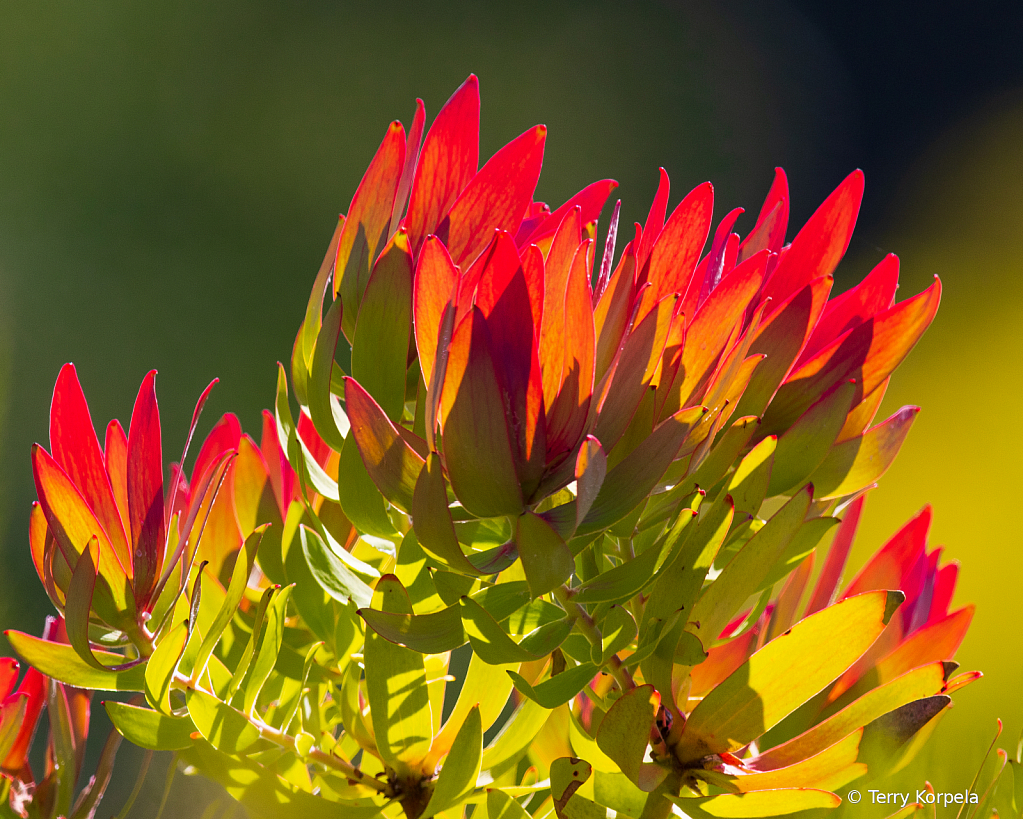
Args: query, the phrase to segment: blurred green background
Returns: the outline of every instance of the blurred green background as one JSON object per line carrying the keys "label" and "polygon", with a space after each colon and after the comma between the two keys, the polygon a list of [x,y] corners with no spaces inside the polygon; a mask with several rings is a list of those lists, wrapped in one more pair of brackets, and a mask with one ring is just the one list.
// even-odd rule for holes
{"label": "blurred green background", "polygon": [[[793,231],[854,166],[867,173],[867,198],[838,286],[848,288],[890,250],[903,258],[903,298],[941,274],[946,292],[936,323],[893,382],[886,408],[912,402],[925,408],[896,465],[869,502],[856,557],[860,561],[926,501],[936,505],[933,539],[963,563],[957,601],[978,603],[978,613],[958,659],[988,676],[962,692],[927,753],[902,776],[908,788],[929,777],[941,791],[966,787],[1000,714],[1010,748],[1023,725],[1023,667],[1017,611],[1023,556],[1014,507],[1023,488],[1014,411],[1022,392],[1023,222],[1023,5],[1014,2],[962,4],[765,2],[376,3],[372,6],[327,2],[108,2],[77,4],[0,2],[0,573],[0,625],[38,632],[47,606],[27,552],[27,516],[34,493],[28,455],[31,441],[46,442],[49,397],[60,364],[75,361],[97,425],[128,416],[141,376],[156,366],[168,460],[180,446],[195,397],[213,376],[221,377],[205,421],[232,409],[251,432],[272,395],[275,360],[287,358],[312,279],[330,234],[390,120],[409,121],[418,95],[431,116],[470,71],[481,76],[483,157],[537,121],[550,127],[539,197],[556,205],[590,181],[607,176],[620,180],[624,222],[644,218],[662,164],[673,180],[672,203],[706,178],[715,182],[719,215],[740,204],[756,214],[776,164],[787,168],[793,195]],[[177,780],[169,815],[192,815],[216,790],[194,779]],[[135,778],[139,756],[126,748],[103,814],[118,810]],[[154,815],[161,788],[157,771],[134,815]]]}

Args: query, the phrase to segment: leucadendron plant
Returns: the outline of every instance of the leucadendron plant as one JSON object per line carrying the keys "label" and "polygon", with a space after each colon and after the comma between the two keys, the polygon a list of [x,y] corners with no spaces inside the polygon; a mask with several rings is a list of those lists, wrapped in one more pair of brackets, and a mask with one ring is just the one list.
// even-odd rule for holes
{"label": "leucadendron plant", "polygon": [[[713,223],[713,189],[701,184],[668,213],[669,182],[663,170],[649,215],[623,243],[615,204],[598,253],[598,220],[616,183],[599,180],[556,209],[534,200],[547,131],[531,128],[479,167],[479,85],[470,76],[426,130],[420,101],[409,131],[392,122],[329,246],[258,445],[230,414],[215,424],[187,478],[182,464],[164,465],[153,373],[144,380],[127,433],[112,421],[101,446],[73,366],[60,371],[51,412],[50,450],[32,450],[38,499],[29,541],[42,584],[67,623],[67,643],[8,632],[20,657],[62,685],[116,692],[104,705],[119,734],[145,749],[175,752],[185,768],[216,780],[254,816],[560,819],[769,816],[838,806],[850,785],[882,777],[905,765],[951,704],[950,694],[980,675],[958,674],[952,660],[972,618],[972,607],[950,610],[958,568],[928,546],[929,508],[910,521],[850,581],[842,582],[864,498],[891,464],[918,412],[912,406],[875,421],[889,379],[936,314],[941,284],[897,303],[898,259],[889,255],[860,284],[832,299],[833,274],[849,243],[864,187],[861,172],[852,173],[789,241],[787,179],[779,169],[751,233],[734,233],[738,210]],[[57,816],[22,777],[17,815]],[[28,702],[16,697],[0,714],[0,751],[15,731],[6,720]]]}

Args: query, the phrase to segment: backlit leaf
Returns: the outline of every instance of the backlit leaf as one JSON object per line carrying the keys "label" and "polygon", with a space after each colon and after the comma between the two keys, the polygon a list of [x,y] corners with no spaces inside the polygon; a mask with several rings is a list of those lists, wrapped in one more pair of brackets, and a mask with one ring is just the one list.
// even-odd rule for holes
{"label": "backlit leaf", "polygon": [[180,717],[166,716],[150,709],[116,701],[105,701],[103,705],[114,726],[122,736],[137,746],[152,750],[181,750],[192,746],[191,734],[197,730],[190,717]]}
{"label": "backlit leaf", "polygon": [[422,816],[426,819],[459,804],[467,793],[473,789],[480,772],[482,755],[482,724],[478,705],[468,712],[434,785],[433,793]]}
{"label": "backlit leaf", "polygon": [[647,748],[650,733],[653,728],[661,697],[649,683],[628,691],[612,705],[602,720],[596,735],[596,742],[600,749],[613,760],[630,780],[637,782]]}
{"label": "backlit leaf", "polygon": [[[28,664],[36,668],[45,675],[75,687],[94,690],[145,691],[145,664],[139,664],[120,671],[105,671],[94,668],[81,659],[70,645],[49,642],[11,629],[5,635],[21,658]],[[126,663],[124,656],[94,649],[92,653],[103,666],[120,666]]]}

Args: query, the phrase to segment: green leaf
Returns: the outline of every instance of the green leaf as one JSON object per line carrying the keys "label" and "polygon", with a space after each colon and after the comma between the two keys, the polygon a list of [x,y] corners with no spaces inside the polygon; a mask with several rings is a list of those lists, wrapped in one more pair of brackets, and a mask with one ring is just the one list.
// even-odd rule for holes
{"label": "green leaf", "polygon": [[747,415],[737,419],[721,434],[720,438],[697,468],[688,475],[671,491],[681,497],[687,495],[699,487],[708,491],[722,480],[736,459],[759,429],[760,419],[755,416]]}
{"label": "green leaf", "polygon": [[572,629],[573,621],[568,617],[541,627],[517,644],[488,612],[472,598],[463,597],[460,601],[463,626],[473,650],[483,661],[494,665],[533,661],[549,654],[562,643]]}
{"label": "green leaf", "polygon": [[312,644],[307,651],[304,659],[301,679],[298,683],[290,700],[282,701],[280,707],[280,717],[275,717],[274,723],[282,730],[287,732],[299,709],[310,673],[315,663],[315,656],[324,644],[321,640]]}
{"label": "green leaf", "polygon": [[340,503],[345,514],[360,531],[377,537],[392,538],[398,535],[387,513],[386,502],[367,471],[354,436],[350,433],[340,454],[338,472],[338,491]]}
{"label": "green leaf", "polygon": [[[391,642],[370,629],[366,634],[365,653],[366,689],[377,746],[381,756],[387,764],[399,771],[416,769],[430,750],[433,737],[433,717],[430,706],[423,655],[417,652]],[[379,580],[373,598],[378,610],[399,614],[411,614],[411,605],[403,587],[394,575],[386,575]]]}
{"label": "green leaf", "polygon": [[[70,645],[53,643],[16,631],[11,630],[4,633],[19,656],[28,664],[36,668],[45,675],[75,687],[96,690],[141,692],[145,690],[145,664],[141,663],[120,671],[99,670],[86,663]],[[103,666],[125,665],[126,661],[123,656],[94,649],[93,654]]]}
{"label": "green leaf", "polygon": [[152,750],[181,750],[192,746],[191,734],[197,730],[190,717],[180,717],[166,716],[154,710],[114,701],[105,701],[103,705],[111,721],[120,734],[127,740],[140,747]]}
{"label": "green leaf", "polygon": [[0,704],[0,760],[4,760],[17,739],[28,703],[28,695],[15,693]]}
{"label": "green leaf", "polygon": [[512,688],[512,681],[505,672],[516,666],[510,665],[503,666],[487,664],[474,654],[471,658],[456,702],[442,729],[435,738],[431,750],[431,758],[438,758],[449,751],[456,739],[456,734],[474,706],[479,706],[481,723],[485,731],[490,728],[501,716]]}
{"label": "green leaf", "polygon": [[422,654],[436,654],[455,649],[466,642],[459,605],[456,603],[437,612],[421,615],[389,613],[366,608],[359,609],[358,613],[376,633],[393,643],[405,646]]}
{"label": "green leaf", "polygon": [[907,406],[885,421],[869,429],[862,435],[833,446],[827,456],[810,478],[817,488],[818,499],[823,500],[853,494],[877,481],[890,467],[919,411],[918,407]]}
{"label": "green leaf", "polygon": [[427,460],[425,467],[421,470],[414,489],[412,514],[413,526],[420,546],[443,566],[455,571],[473,576],[480,574],[461,551],[448,505],[446,484],[440,457],[436,452],[431,452]]}
{"label": "green leaf", "polygon": [[547,721],[551,712],[531,699],[527,699],[517,708],[493,741],[484,751],[482,766],[483,770],[499,770],[506,766],[519,760]]}
{"label": "green leaf", "polygon": [[[354,437],[367,471],[374,483],[386,499],[407,513],[412,510],[414,490],[425,460],[405,439],[400,429],[391,421],[369,393],[355,379],[346,378],[346,406],[351,425],[351,437]],[[419,443],[425,450],[425,444]]]}
{"label": "green leaf", "polygon": [[653,729],[660,698],[652,685],[646,684],[628,691],[613,704],[601,721],[595,739],[599,748],[618,765],[622,772],[634,783],[638,783],[640,771],[647,748],[651,730]]}
{"label": "green leaf", "polygon": [[342,315],[342,300],[336,299],[329,309],[316,339],[307,386],[307,393],[310,417],[322,439],[334,450],[340,451],[344,445],[345,439],[336,422],[331,404],[331,378],[336,348],[340,334]]}
{"label": "green leaf", "polygon": [[520,675],[514,672],[508,672],[517,690],[546,709],[553,709],[567,702],[577,695],[600,671],[599,667],[591,663],[585,663],[568,669],[536,685],[531,685]]}
{"label": "green leaf", "polygon": [[804,523],[792,538],[766,576],[760,583],[757,591],[761,591],[769,588],[796,569],[803,560],[817,547],[824,535],[840,522],[836,517],[822,517],[808,520]]}
{"label": "green leaf", "polygon": [[422,815],[422,819],[428,819],[436,814],[455,806],[474,788],[480,773],[482,756],[482,725],[479,707],[475,706],[470,710],[458,733],[450,751],[437,778],[431,798]]}
{"label": "green leaf", "polygon": [[407,357],[412,326],[412,297],[413,263],[407,235],[402,228],[398,230],[377,260],[365,290],[357,318],[352,346],[352,375],[372,396],[393,422],[400,421],[404,407]]}
{"label": "green leaf", "polygon": [[251,752],[266,744],[261,738],[259,730],[245,715],[201,689],[189,689],[186,693],[186,704],[189,715],[196,728],[213,747],[228,754],[243,754]]}
{"label": "green leaf", "polygon": [[626,457],[608,472],[589,512],[578,528],[576,535],[580,536],[602,530],[622,519],[645,499],[669,466],[689,432],[705,413],[705,408],[698,406],[684,409],[662,422]]}
{"label": "green leaf", "polygon": [[[664,543],[660,540],[636,557],[600,574],[578,587],[573,598],[577,603],[584,604],[608,602],[613,603],[622,603],[630,599],[640,592],[655,579],[655,571]],[[693,516],[684,515],[687,523]]]}
{"label": "green leaf", "polygon": [[303,524],[298,528],[301,547],[312,576],[323,590],[332,598],[342,603],[350,599],[361,607],[368,606],[372,598],[372,591],[350,566],[338,556],[334,550],[330,549],[316,531]]}
{"label": "green leaf", "polygon": [[233,568],[231,580],[224,600],[211,627],[205,632],[193,665],[192,678],[196,680],[200,679],[216,646],[237,610],[247,585],[255,557],[268,526],[264,524],[253,531],[245,541],[243,551],[239,552]]}
{"label": "green leaf", "polygon": [[842,381],[819,399],[779,438],[775,458],[776,465],[772,472],[769,490],[770,495],[780,494],[801,485],[821,465],[842,429],[855,398],[856,386],[853,381]]}
{"label": "green leaf", "polygon": [[630,612],[622,606],[614,605],[598,623],[601,633],[601,647],[593,646],[591,652],[591,659],[598,665],[602,666],[609,661],[611,657],[630,645],[637,636],[637,627],[634,619]]}
{"label": "green leaf", "polygon": [[530,595],[528,585],[525,581],[507,581],[485,587],[471,594],[470,598],[479,604],[497,621],[502,621],[516,611],[530,603]]}
{"label": "green leaf", "polygon": [[726,492],[733,497],[736,512],[755,516],[767,495],[768,485],[773,469],[777,440],[774,436],[769,436],[754,447],[742,460],[731,477]]}
{"label": "green leaf", "polygon": [[170,693],[174,677],[188,637],[187,621],[174,626],[161,641],[146,665],[145,676],[146,699],[152,707],[164,714],[171,714]]}
{"label": "green leaf", "polygon": [[64,613],[68,640],[80,657],[89,665],[98,670],[103,670],[103,665],[94,657],[89,638],[89,623],[97,579],[96,566],[99,547],[98,538],[94,535],[83,550],[76,563],[68,586]]}
{"label": "green leaf", "polygon": [[704,646],[710,646],[738,609],[759,587],[804,521],[812,496],[813,486],[807,486],[782,507],[743,547],[722,570],[719,576],[708,586],[694,606],[689,617],[694,633]]}
{"label": "green leaf", "polygon": [[756,791],[739,794],[723,794],[705,797],[667,797],[688,816],[698,819],[709,817],[716,819],[750,819],[786,815],[805,810],[835,808],[841,804],[842,799],[830,791],[798,788]]}
{"label": "green leaf", "polygon": [[755,653],[729,677],[706,695],[691,713],[677,755],[685,762],[710,754],[737,750],[764,733],[842,674],[866,651],[885,627],[898,604],[906,597],[900,592],[876,591],[854,596],[806,618]]}
{"label": "green leaf", "polygon": [[517,519],[515,541],[530,590],[534,598],[551,591],[559,586],[571,576],[575,566],[571,551],[563,540],[542,518],[530,511],[526,511]]}
{"label": "green leaf", "polygon": [[648,795],[631,782],[624,774],[594,770],[594,795],[597,802],[627,816],[639,817],[642,813],[646,804]]}
{"label": "green leaf", "polygon": [[488,789],[486,805],[487,819],[530,819],[529,815],[517,801],[501,791],[496,789]]}
{"label": "green leaf", "polygon": [[267,624],[245,687],[243,703],[243,712],[251,715],[258,697],[277,661],[283,641],[284,623],[287,604],[293,588],[289,586],[277,592],[268,608]]}
{"label": "green leaf", "polygon": [[371,819],[380,813],[380,807],[371,803],[369,799],[351,803],[333,802],[298,789],[283,779],[273,770],[247,759],[234,757],[218,751],[208,743],[199,741],[194,748],[180,754],[183,759],[192,764],[206,776],[221,784],[232,797],[243,805],[253,816],[268,819],[334,819],[341,814],[347,819]]}

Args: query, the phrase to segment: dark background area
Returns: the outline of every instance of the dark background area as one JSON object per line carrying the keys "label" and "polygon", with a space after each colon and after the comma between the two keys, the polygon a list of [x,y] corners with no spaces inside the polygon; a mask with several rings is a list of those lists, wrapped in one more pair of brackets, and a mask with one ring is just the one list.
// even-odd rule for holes
{"label": "dark background area", "polygon": [[[272,397],[275,360],[287,358],[312,279],[339,212],[344,211],[390,119],[410,121],[416,96],[425,99],[428,121],[470,71],[481,77],[483,158],[537,121],[550,127],[538,197],[557,205],[588,182],[607,176],[619,179],[624,221],[643,219],[663,164],[673,180],[671,204],[706,178],[715,182],[717,215],[745,205],[748,230],[778,164],[787,169],[794,199],[790,237],[845,175],[858,166],[867,172],[866,202],[838,286],[848,286],[891,249],[890,222],[913,170],[938,140],[991,109],[1023,103],[1023,2],[952,3],[752,2],[383,3],[361,6],[328,2],[111,2],[99,4],[0,3],[0,511],[0,624],[37,632],[47,606],[27,552],[27,517],[34,494],[28,454],[31,441],[47,442],[47,409],[57,370],[68,359],[76,363],[98,428],[115,416],[126,422],[141,377],[156,366],[167,461],[179,450],[195,398],[212,376],[222,377],[204,421],[231,409],[251,433]],[[136,758],[127,750],[108,808],[116,810],[134,774]],[[962,269],[945,285],[967,290],[978,270]]]}

